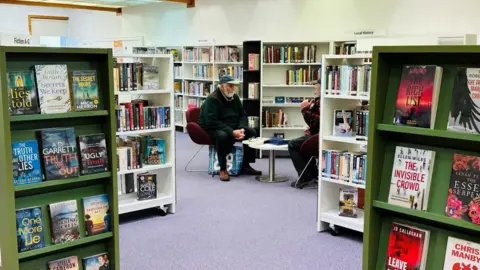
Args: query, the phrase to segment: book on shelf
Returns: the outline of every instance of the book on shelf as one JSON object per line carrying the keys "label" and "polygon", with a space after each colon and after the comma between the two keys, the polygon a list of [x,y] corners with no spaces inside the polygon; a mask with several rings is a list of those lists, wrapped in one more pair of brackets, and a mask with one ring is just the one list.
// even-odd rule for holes
{"label": "book on shelf", "polygon": [[328,149],[323,149],[322,152],[322,177],[338,180],[344,181],[349,183],[361,185],[365,185],[367,169],[367,154],[359,152],[350,152],[342,150]]}
{"label": "book on shelf", "polygon": [[401,78],[397,96],[395,113],[393,123],[396,125],[402,125],[433,129],[435,124],[435,120],[437,109],[437,105],[441,82],[442,78],[443,68],[435,65],[420,66],[403,66],[402,71]]}
{"label": "book on shelf", "polygon": [[214,91],[214,87],[213,83],[209,82],[188,81],[184,81],[184,94],[199,96],[207,96]]}
{"label": "book on shelf", "polygon": [[266,63],[316,63],[317,49],[315,45],[295,46],[288,45],[286,46],[272,46],[263,46],[263,58],[264,56],[263,62]]}
{"label": "book on shelf", "polygon": [[480,68],[476,68],[458,67],[454,83],[452,95],[448,125],[447,130],[476,134],[480,133]]}
{"label": "book on shelf", "polygon": [[83,258],[82,262],[84,269],[82,270],[109,270],[111,269],[109,260],[108,255],[108,253],[102,253],[100,254],[99,254]]}
{"label": "book on shelf", "polygon": [[236,46],[216,46],[214,49],[214,57],[215,61],[226,62],[239,62],[240,60],[240,49]]}
{"label": "book on shelf", "polygon": [[254,71],[258,71],[260,67],[260,56],[259,54],[249,53],[248,56],[248,70]]}
{"label": "book on shelf", "polygon": [[175,105],[175,109],[178,110],[182,110],[184,102],[184,97],[182,96],[176,96],[174,100]]}
{"label": "book on shelf", "polygon": [[276,127],[284,127],[288,125],[288,114],[283,111],[284,110],[278,109],[266,109],[268,110],[263,110],[262,115],[262,126],[267,128]]}
{"label": "book on shelf", "polygon": [[7,72],[7,81],[9,104],[9,111],[10,115],[14,115],[35,114],[39,113],[39,108],[38,99],[34,75],[32,71],[15,71],[13,72]]}
{"label": "book on shelf", "polygon": [[[358,106],[355,111],[355,128],[356,134],[355,136],[357,140],[366,140],[368,136],[369,120],[369,105],[364,105],[362,106]],[[368,104],[367,100],[363,103]]]}
{"label": "book on shelf", "polygon": [[453,155],[452,169],[445,210],[446,215],[452,218],[464,220],[476,224],[480,224],[480,218],[477,213],[480,211],[480,170],[479,166],[480,162],[480,156],[466,155],[455,153]]}
{"label": "book on shelf", "polygon": [[183,57],[184,61],[189,62],[210,62],[212,61],[212,57],[211,50],[210,48],[188,47],[186,48],[185,48]]}
{"label": "book on shelf", "polygon": [[324,82],[326,87],[325,94],[340,95],[363,96],[367,96],[370,91],[371,81],[371,65],[335,65],[333,66],[325,66]]}
{"label": "book on shelf", "polygon": [[340,209],[339,216],[345,217],[356,218],[358,217],[357,211],[358,201],[358,193],[357,189],[348,188],[340,188],[339,211]]}
{"label": "book on shelf", "polygon": [[116,109],[115,114],[117,130],[118,132],[127,131],[144,130],[171,127],[171,114],[169,106],[148,106],[148,100],[138,100],[134,100],[130,103],[121,103]]}
{"label": "book on shelf", "polygon": [[338,55],[351,55],[356,54],[356,44],[352,42],[341,42],[335,44],[335,54]]}
{"label": "book on shelf", "polygon": [[52,261],[47,262],[47,269],[50,270],[80,270],[79,265],[78,257],[76,256],[70,256],[70,257],[59,259]]}
{"label": "book on shelf", "polygon": [[19,253],[45,247],[44,231],[45,227],[44,226],[41,207],[29,207],[31,208],[16,209],[16,223],[17,239],[18,251]]}
{"label": "book on shelf", "polygon": [[156,138],[149,136],[129,136],[125,139],[119,138],[118,140],[117,155],[119,163],[118,170],[126,170],[142,168],[145,165],[157,165],[166,163],[166,151],[165,140],[160,138]]}
{"label": "book on shelf", "polygon": [[293,69],[289,69],[285,71],[286,73],[286,80],[285,84],[288,85],[310,85],[317,81],[320,77],[321,72],[321,68],[314,68],[310,66],[306,67],[298,67]]}
{"label": "book on shelf", "polygon": [[166,162],[166,153],[165,140],[160,138],[156,138],[149,136],[150,137],[145,137],[145,158],[144,162],[145,164],[154,165],[165,164]]}
{"label": "book on shelf", "polygon": [[119,176],[120,178],[121,193],[124,194],[132,193],[136,191],[136,182],[133,173],[130,173],[122,175]]}
{"label": "book on shelf", "polygon": [[182,79],[183,75],[183,67],[180,65],[176,65],[173,70],[174,74],[174,78],[177,79]]}
{"label": "book on shelf", "polygon": [[396,146],[393,164],[390,188],[389,190],[388,203],[391,204],[415,210],[427,210],[430,187],[432,179],[432,174],[434,166],[435,156],[435,151],[408,147]]}
{"label": "book on shelf", "polygon": [[50,224],[51,236],[53,244],[59,244],[67,242],[73,241],[80,238],[80,233],[78,213],[77,202],[76,200],[68,200],[70,201],[65,201],[49,204]]}
{"label": "book on shelf", "polygon": [[84,224],[87,237],[88,236],[91,236],[111,231],[111,219],[110,212],[109,199],[107,194],[94,195],[96,196],[85,197],[82,199],[83,203],[84,211]]}
{"label": "book on shelf", "polygon": [[174,91],[176,94],[183,93],[182,88],[182,83],[178,81],[175,81],[174,84]]}
{"label": "book on shelf", "polygon": [[416,269],[421,270],[425,270],[426,268],[430,231],[407,225],[398,223],[392,223],[388,241],[386,264],[386,270],[411,270]]}
{"label": "book on shelf", "polygon": [[101,133],[99,134],[83,135],[78,137],[80,155],[81,159],[80,165],[81,167],[81,174],[85,175],[97,173],[104,172],[108,171],[108,156],[106,143],[105,134]]}
{"label": "book on shelf", "polygon": [[71,86],[72,98],[74,106],[74,110],[77,111],[96,110],[99,106],[99,97],[97,81],[97,75],[95,70],[87,70],[83,71],[75,71],[71,72]]}
{"label": "book on shelf", "polygon": [[137,194],[137,198],[139,201],[146,200],[156,199],[157,197],[157,175],[155,174],[148,173],[144,173],[142,174],[138,174],[137,177],[137,188],[138,186]]}
{"label": "book on shelf", "polygon": [[38,142],[35,140],[29,140],[25,141],[12,142],[12,156],[13,178],[14,186],[16,186],[41,182],[43,178],[42,173],[40,157]]}
{"label": "book on shelf", "polygon": [[334,110],[333,120],[333,135],[335,136],[346,137],[352,137],[353,133],[353,117],[354,111],[352,110]]}
{"label": "book on shelf", "polygon": [[259,92],[260,84],[258,83],[248,83],[248,99],[259,99]]}
{"label": "book on shelf", "polygon": [[218,74],[217,78],[220,79],[221,79],[222,76],[228,75],[232,76],[235,80],[242,81],[243,81],[243,67],[241,66],[228,66],[224,67],[218,67],[217,70],[217,74]]}
{"label": "book on shelf", "polygon": [[443,270],[476,270],[480,269],[480,245],[477,243],[453,237],[448,236],[444,266]]}
{"label": "book on shelf", "polygon": [[214,77],[213,74],[213,66],[208,64],[196,64],[192,65],[192,75],[194,79],[201,79],[210,80]]}
{"label": "book on shelf", "polygon": [[43,164],[43,170],[45,173],[45,180],[55,180],[73,178],[78,177],[79,171],[79,161],[77,153],[77,149],[74,128],[51,128],[47,129],[39,130],[39,140],[41,144],[41,149]]}
{"label": "book on shelf", "polygon": [[187,106],[190,107],[192,106],[197,108],[201,108],[201,107],[205,101],[207,99],[190,98],[188,98],[187,101]]}
{"label": "book on shelf", "polygon": [[67,65],[34,65],[40,108],[42,114],[59,113],[66,113],[72,111],[72,105],[70,95],[69,82]]}
{"label": "book on shelf", "polygon": [[159,75],[158,66],[154,65],[150,65],[142,63],[117,63],[114,69],[114,80],[115,92],[131,91],[142,90],[147,90],[151,89],[155,90],[159,89]]}

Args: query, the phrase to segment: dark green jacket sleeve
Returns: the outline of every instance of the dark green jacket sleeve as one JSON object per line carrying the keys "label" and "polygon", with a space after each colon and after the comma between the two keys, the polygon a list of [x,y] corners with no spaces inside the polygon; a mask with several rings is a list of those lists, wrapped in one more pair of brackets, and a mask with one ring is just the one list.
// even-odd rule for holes
{"label": "dark green jacket sleeve", "polygon": [[218,120],[218,113],[219,113],[217,100],[208,97],[203,106],[202,110],[205,110],[205,117],[206,119],[205,128],[211,130],[222,130],[226,132],[227,134],[232,135],[233,131],[233,129],[222,122]]}
{"label": "dark green jacket sleeve", "polygon": [[242,128],[244,129],[248,128],[248,121],[247,116],[244,109],[243,105],[240,100],[240,99],[237,94],[235,97],[235,102],[237,103],[237,107],[239,111],[238,113],[239,115],[239,121],[238,128]]}

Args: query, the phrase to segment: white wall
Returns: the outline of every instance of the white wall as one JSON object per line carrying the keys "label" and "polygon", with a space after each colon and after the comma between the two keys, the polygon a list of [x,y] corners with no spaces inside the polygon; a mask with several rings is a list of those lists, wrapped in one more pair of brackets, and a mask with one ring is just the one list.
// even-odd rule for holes
{"label": "white wall", "polygon": [[128,8],[123,10],[123,36],[144,35],[147,44],[170,45],[194,44],[197,39],[215,39],[217,43],[239,44],[244,40],[260,39],[267,41],[285,41],[294,40],[299,41],[345,39],[354,38],[348,33],[360,29],[370,29],[381,31],[390,36],[407,35],[454,35],[470,33],[476,34],[480,33],[480,18],[477,13],[480,8],[480,1],[474,0],[451,1],[445,0],[297,0],[196,0],[196,7],[188,9],[183,5],[168,3],[153,4]]}

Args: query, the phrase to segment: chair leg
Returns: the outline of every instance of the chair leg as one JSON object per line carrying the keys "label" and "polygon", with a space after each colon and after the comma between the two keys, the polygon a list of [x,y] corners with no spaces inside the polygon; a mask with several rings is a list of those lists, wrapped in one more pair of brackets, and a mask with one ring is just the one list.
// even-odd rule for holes
{"label": "chair leg", "polygon": [[208,172],[208,170],[202,170],[188,169],[189,164],[193,161],[193,160],[203,148],[206,145],[201,145],[201,146],[197,151],[190,159],[186,165],[185,167],[185,171],[188,172]]}
{"label": "chair leg", "polygon": [[296,181],[297,184],[298,182],[303,176],[313,159],[314,161],[315,159],[315,165],[319,165],[317,164],[317,160],[316,157],[312,156],[309,160],[299,176]]}

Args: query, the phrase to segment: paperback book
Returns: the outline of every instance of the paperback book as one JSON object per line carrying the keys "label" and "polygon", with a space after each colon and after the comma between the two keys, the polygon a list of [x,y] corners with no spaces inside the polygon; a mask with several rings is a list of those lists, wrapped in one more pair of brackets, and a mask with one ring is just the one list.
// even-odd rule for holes
{"label": "paperback book", "polygon": [[39,98],[40,109],[42,114],[61,113],[66,113],[72,110],[69,87],[67,65],[35,65],[35,74]]}
{"label": "paperback book", "polygon": [[42,212],[41,207],[33,207],[29,208],[20,209],[16,210],[16,225],[17,235],[18,253],[27,251],[41,248],[45,247],[44,234],[44,228],[42,216]]}
{"label": "paperback book", "polygon": [[99,106],[99,98],[97,80],[97,75],[95,70],[88,70],[84,71],[73,71],[71,75],[72,93],[74,104],[75,111],[96,110]]}
{"label": "paperback book", "polygon": [[39,152],[38,143],[36,140],[30,140],[26,141],[20,141],[12,143],[12,156],[13,176],[14,186],[37,183],[42,181],[42,174],[40,160],[40,156]]}
{"label": "paperback book", "polygon": [[51,204],[49,205],[50,217],[50,225],[52,236],[52,244],[59,244],[76,240],[76,239],[80,238],[80,234],[78,214],[77,204],[77,200],[71,200]]}
{"label": "paperback book", "polygon": [[448,239],[445,258],[444,265],[444,270],[480,270],[480,244],[476,243],[465,240],[452,237],[449,236]]}
{"label": "paperback book", "polygon": [[339,203],[340,207],[340,211],[339,216],[349,217],[353,218],[357,218],[358,193],[356,189],[345,189],[341,188],[340,191],[340,199]]}
{"label": "paperback book", "polygon": [[39,106],[36,87],[33,72],[26,72],[19,71],[15,72],[7,72],[7,81],[9,92],[9,111],[10,115],[38,114],[39,110]]}
{"label": "paperback book", "polygon": [[429,193],[435,157],[435,151],[413,148],[397,146],[395,152],[388,201],[391,204],[417,210],[427,210]]}
{"label": "paperback book", "polygon": [[83,202],[85,218],[85,228],[87,236],[90,236],[110,231],[111,227],[111,223],[109,203],[108,196],[107,194],[99,195],[88,197],[83,198]]}
{"label": "paperback book", "polygon": [[146,173],[142,174],[137,175],[137,183],[138,181],[137,188],[138,186],[137,196],[138,200],[145,200],[156,199],[157,197],[157,175],[155,174]]}
{"label": "paperback book", "polygon": [[336,136],[347,137],[351,137],[352,135],[352,127],[353,111],[351,110],[334,110],[334,118],[333,135]]}
{"label": "paperback book", "polygon": [[88,257],[82,259],[84,270],[112,270],[114,269],[110,267],[110,264],[107,253],[103,253]]}
{"label": "paperback book", "polygon": [[80,270],[79,267],[78,257],[76,256],[72,256],[70,257],[64,258],[48,262],[48,270]]}
{"label": "paperback book", "polygon": [[108,160],[106,142],[104,134],[93,134],[89,135],[78,136],[81,160],[81,174],[85,175],[97,173],[104,172],[108,171]]}
{"label": "paperback book", "polygon": [[480,224],[480,217],[478,214],[480,210],[480,192],[479,188],[480,184],[480,157],[460,154],[454,154],[453,159],[452,170],[448,192],[445,212],[447,216],[457,219],[462,219],[476,224]]}
{"label": "paperback book", "polygon": [[386,263],[386,270],[425,270],[426,266],[428,247],[430,231],[420,229],[415,227],[397,223],[392,223],[388,243]]}
{"label": "paperback book", "polygon": [[155,164],[165,164],[166,162],[165,141],[165,140],[158,138],[147,138],[146,141],[146,149],[145,153],[146,157],[145,163],[154,165]]}
{"label": "paperback book", "polygon": [[77,154],[75,135],[73,128],[53,128],[47,129],[40,130],[41,147],[43,163],[46,180],[55,180],[73,178],[78,177],[79,169],[79,162]]}

